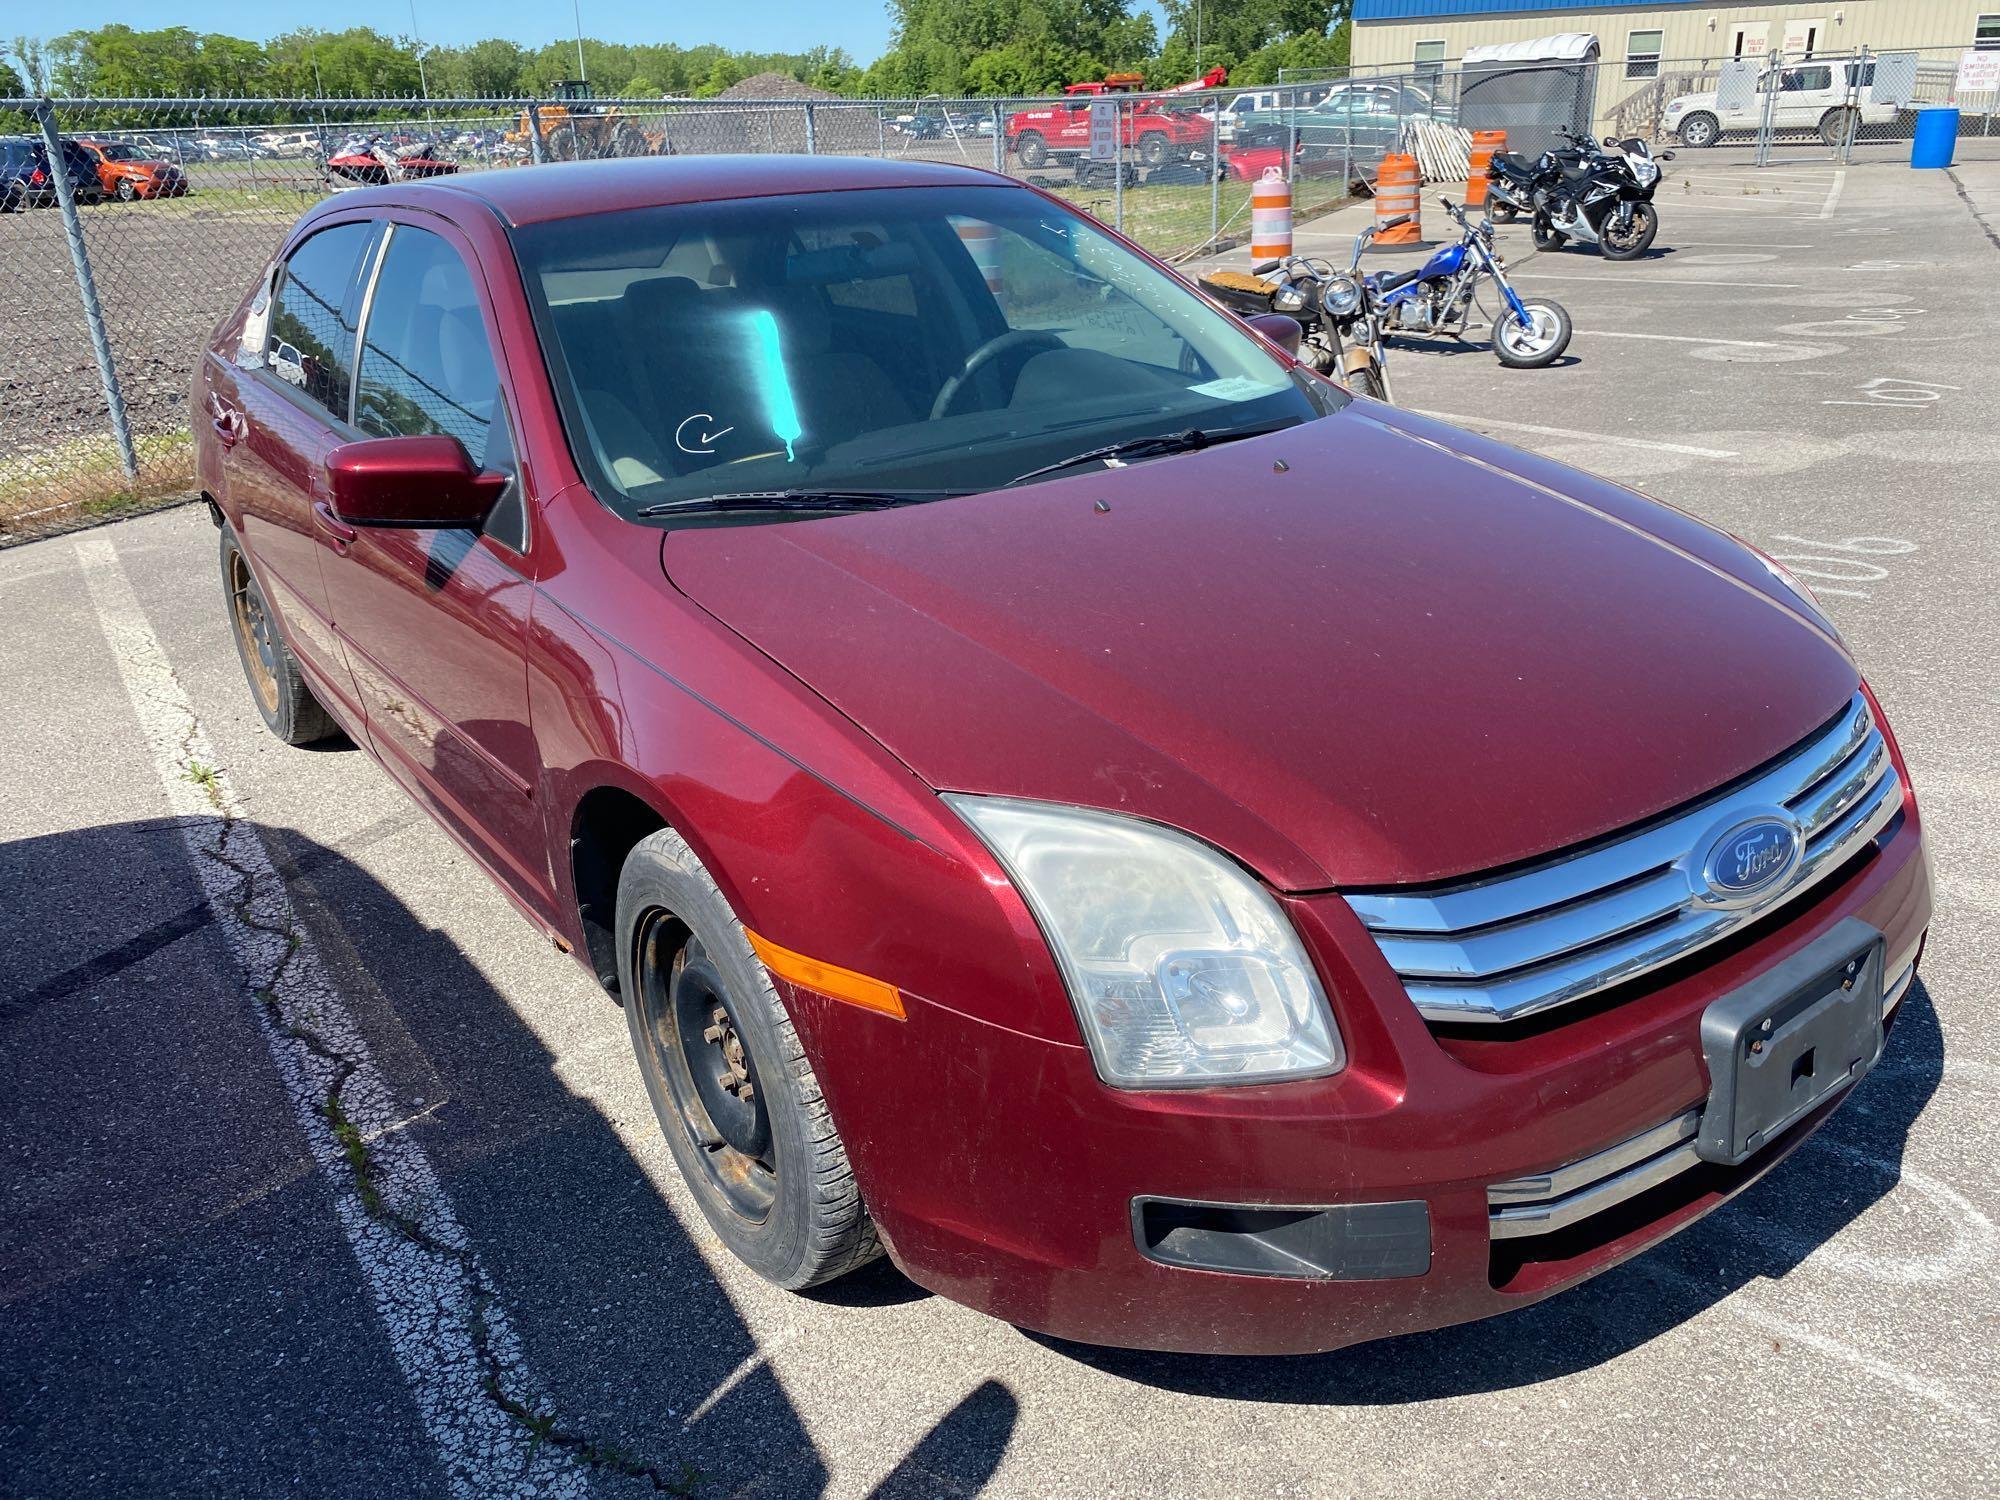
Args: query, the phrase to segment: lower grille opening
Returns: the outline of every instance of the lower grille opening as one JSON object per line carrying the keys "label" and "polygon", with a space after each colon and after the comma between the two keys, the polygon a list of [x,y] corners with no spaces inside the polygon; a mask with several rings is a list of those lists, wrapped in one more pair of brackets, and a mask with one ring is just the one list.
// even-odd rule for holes
{"label": "lower grille opening", "polygon": [[1429,1268],[1431,1249],[1428,1206],[1423,1200],[1323,1207],[1267,1207],[1139,1198],[1132,1205],[1134,1236],[1140,1251],[1150,1259],[1174,1267],[1252,1275],[1331,1280],[1389,1279],[1423,1275]]}

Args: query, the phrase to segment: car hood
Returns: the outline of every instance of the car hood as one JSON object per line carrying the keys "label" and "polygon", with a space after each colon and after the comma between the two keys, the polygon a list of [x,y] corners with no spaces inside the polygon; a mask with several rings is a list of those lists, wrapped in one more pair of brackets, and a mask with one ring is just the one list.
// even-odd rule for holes
{"label": "car hood", "polygon": [[1206,451],[941,503],[810,521],[668,532],[662,561],[676,587],[823,696],[936,788],[1094,806],[1172,824],[1231,852],[1285,890],[1422,882],[1505,865],[1631,824],[1706,793],[1787,749],[1847,703],[1858,675],[1838,643],[1749,550],[1668,506],[1468,433],[1369,403],[1312,423]]}

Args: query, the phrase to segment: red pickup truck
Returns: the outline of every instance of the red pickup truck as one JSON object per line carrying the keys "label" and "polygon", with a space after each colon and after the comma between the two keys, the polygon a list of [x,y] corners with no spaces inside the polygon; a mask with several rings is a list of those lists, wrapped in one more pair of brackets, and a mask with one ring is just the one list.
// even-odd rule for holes
{"label": "red pickup truck", "polygon": [[[1007,148],[1016,153],[1023,168],[1036,169],[1053,160],[1065,165],[1087,154],[1090,142],[1090,105],[1096,97],[1123,91],[1109,82],[1071,85],[1063,102],[1013,113],[1005,122]],[[1137,99],[1121,111],[1121,144],[1145,166],[1155,167],[1212,151],[1213,130],[1210,123],[1196,108],[1175,107],[1159,100]]]}

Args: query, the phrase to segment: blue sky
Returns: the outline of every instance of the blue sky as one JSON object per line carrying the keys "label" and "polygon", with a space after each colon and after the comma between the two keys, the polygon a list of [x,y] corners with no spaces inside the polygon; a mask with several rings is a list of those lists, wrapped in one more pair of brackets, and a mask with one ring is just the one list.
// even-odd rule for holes
{"label": "blue sky", "polygon": [[[753,0],[746,4],[690,4],[677,0],[643,4],[580,0],[583,32],[608,41],[700,43],[715,42],[736,49],[796,51],[820,44],[843,47],[864,64],[886,49],[890,25],[883,0]],[[182,24],[198,31],[217,31],[258,40],[306,24],[331,31],[361,24],[392,35],[412,32],[409,0],[359,0],[329,4],[324,0],[76,0],[59,8],[60,24],[48,23],[50,32],[121,22],[142,30]],[[496,35],[533,45],[571,34],[571,7],[562,0],[416,0],[417,33],[429,43],[458,44]]]}

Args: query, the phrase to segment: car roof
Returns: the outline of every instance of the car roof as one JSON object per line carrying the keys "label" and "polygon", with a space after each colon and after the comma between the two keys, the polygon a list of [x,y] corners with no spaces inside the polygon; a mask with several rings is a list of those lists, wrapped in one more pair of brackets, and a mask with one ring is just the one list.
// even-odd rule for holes
{"label": "car roof", "polygon": [[510,227],[649,206],[826,191],[933,186],[1021,186],[998,173],[954,164],[802,155],[712,155],[632,158],[492,170],[429,178],[368,193],[368,203],[435,201],[433,190],[481,199]]}

